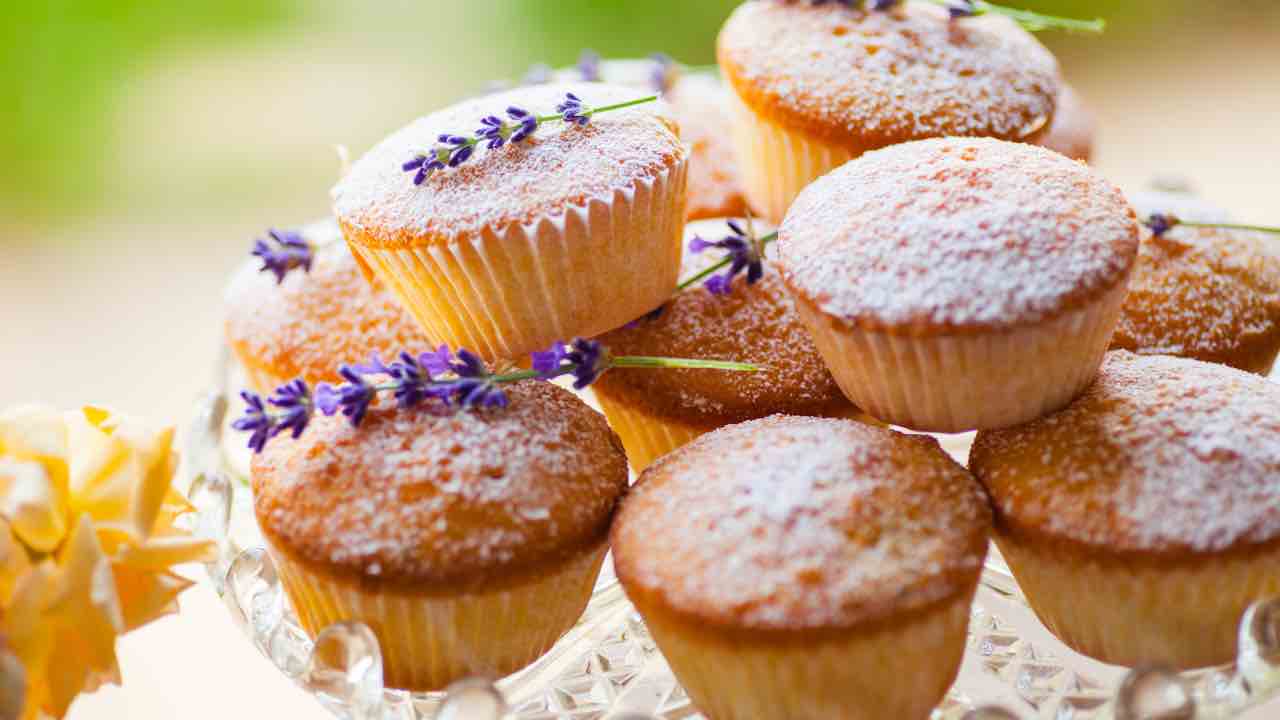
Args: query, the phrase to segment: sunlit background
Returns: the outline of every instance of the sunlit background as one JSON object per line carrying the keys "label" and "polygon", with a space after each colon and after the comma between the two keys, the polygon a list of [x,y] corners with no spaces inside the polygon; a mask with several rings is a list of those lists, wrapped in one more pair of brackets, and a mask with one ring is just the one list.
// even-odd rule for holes
{"label": "sunlit background", "polygon": [[[307,2],[282,0],[43,0],[5,3],[0,13],[0,329],[6,341],[0,361],[0,405],[36,399],[65,406],[91,400],[178,422],[206,381],[219,335],[221,290],[226,275],[266,227],[294,225],[324,215],[339,165],[334,145],[345,145],[357,154],[405,122],[504,77],[520,76],[534,62],[571,65],[585,46],[609,56],[643,56],[660,50],[692,65],[712,62],[715,33],[736,0],[359,0]],[[1280,4],[1272,0],[1028,0],[1020,6],[1060,14],[1109,17],[1112,26],[1104,36],[1042,35],[1098,114],[1102,131],[1098,167],[1128,188],[1160,176],[1182,177],[1245,220],[1280,222]],[[194,686],[150,687],[148,677],[180,677],[152,652],[126,657],[127,689],[84,701],[84,707],[125,707],[131,717],[149,717],[157,707],[168,712]],[[177,630],[147,629],[137,642],[212,642],[192,623]],[[209,698],[215,710],[250,708],[226,698]],[[215,656],[184,652],[184,661],[217,666]],[[210,627],[229,631],[224,617]]]}

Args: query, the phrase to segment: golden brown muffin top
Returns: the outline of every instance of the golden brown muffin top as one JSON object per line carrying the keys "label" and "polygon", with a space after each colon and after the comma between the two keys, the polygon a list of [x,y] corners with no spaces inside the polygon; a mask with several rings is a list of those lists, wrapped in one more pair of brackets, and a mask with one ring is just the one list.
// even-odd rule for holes
{"label": "golden brown muffin top", "polygon": [[374,352],[389,360],[402,350],[424,352],[428,344],[423,332],[387,289],[367,283],[332,220],[323,221],[302,229],[303,238],[318,246],[310,272],[294,271],[280,285],[270,273],[259,272],[257,262],[246,263],[233,279],[227,291],[225,330],[227,338],[241,361],[285,378],[301,377],[311,383],[335,379],[340,364],[366,362]]}
{"label": "golden brown muffin top", "polygon": [[789,211],[781,228],[780,260],[788,285],[825,313],[850,324],[899,333],[956,333],[979,329],[1003,329],[1036,323],[1073,309],[1126,282],[1136,255],[1140,225],[1120,190],[1087,167],[1044,148],[995,140],[953,138],[913,142],[869,153],[833,171],[805,189]]}
{"label": "golden brown muffin top", "polygon": [[752,109],[779,124],[843,146],[855,153],[917,139],[945,136],[985,136],[1013,140],[1030,140],[1050,124],[1060,84],[1057,61],[1036,39],[1009,19],[990,14],[953,23],[945,9],[926,2],[910,2],[891,12],[851,9],[834,2],[816,7],[807,2],[759,1],[742,3],[724,25],[718,40],[718,60],[731,85]]}
{"label": "golden brown muffin top", "polygon": [[304,562],[344,577],[390,584],[427,593],[514,582],[546,569],[604,541],[616,503],[627,485],[628,471],[621,445],[603,418],[565,389],[542,382],[528,381],[506,386],[510,406],[452,412],[439,406],[403,411],[388,403],[372,408],[358,429],[341,416],[318,417],[297,441],[281,436],[253,460],[252,470],[255,511],[260,526],[275,544]]}
{"label": "golden brown muffin top", "polygon": [[[1157,238],[1144,228],[1142,242],[1129,293],[1111,346],[1144,354],[1166,354],[1228,364],[1248,372],[1268,373],[1280,349],[1280,261],[1256,234],[1218,229],[1181,226]],[[1143,218],[1155,213],[1173,214],[1187,220],[1218,222],[1228,220],[1225,211],[1186,194],[1148,192],[1129,195],[1132,202]]]}
{"label": "golden brown muffin top", "polygon": [[1096,129],[1096,121],[1092,112],[1079,94],[1071,85],[1063,83],[1056,104],[1056,110],[1048,131],[1036,143],[1071,158],[1087,162],[1092,159]]}
{"label": "golden brown muffin top", "polygon": [[1095,552],[1170,557],[1240,549],[1280,538],[1280,385],[1224,366],[1164,356],[1141,356],[1118,350],[1107,355],[1096,383],[1066,409],[1018,428],[978,433],[969,465],[991,494],[1002,530],[1083,547]]}
{"label": "golden brown muffin top", "polygon": [[681,139],[690,147],[689,183],[687,216],[692,220],[744,215],[747,207],[736,158],[728,128],[731,121],[727,105],[729,92],[717,78],[706,74],[689,74],[679,77],[667,98],[671,104],[680,128]]}
{"label": "golden brown muffin top", "polygon": [[692,622],[741,631],[793,632],[842,630],[898,620],[972,590],[985,556],[991,514],[979,485],[928,436],[911,436],[849,420],[775,416],[715,430],[650,465],[623,503],[611,534],[616,570],[629,595],[659,604]]}
{"label": "golden brown muffin top", "polygon": [[415,247],[475,236],[487,230],[499,234],[510,225],[556,221],[571,207],[586,208],[591,202],[612,203],[616,195],[628,193],[685,162],[686,154],[668,107],[659,102],[596,115],[586,127],[564,122],[544,123],[530,139],[494,150],[477,149],[475,156],[461,166],[436,172],[420,186],[401,167],[418,153],[431,151],[442,133],[469,135],[479,127],[481,119],[490,115],[505,117],[505,108],[515,105],[539,115],[551,114],[569,91],[595,107],[638,99],[649,93],[623,87],[584,82],[527,87],[469,100],[424,117],[388,137],[358,160],[333,190],[335,212],[349,241],[372,247]]}
{"label": "golden brown muffin top", "polygon": [[[615,354],[727,360],[755,363],[763,368],[761,372],[745,373],[692,369],[652,371],[632,370],[605,373],[593,388],[659,416],[686,422],[720,425],[773,414],[824,415],[853,411],[853,406],[840,391],[800,319],[772,259],[766,259],[762,280],[749,286],[744,273],[735,278],[730,295],[714,295],[699,284],[676,294],[656,317],[639,319],[634,325],[615,330],[598,338]],[[712,242],[730,233],[723,219],[692,222],[686,228],[682,277],[689,277],[724,257],[722,252],[714,248],[695,255],[688,250],[689,240],[698,235]],[[756,231],[763,235],[773,228],[757,222]]]}

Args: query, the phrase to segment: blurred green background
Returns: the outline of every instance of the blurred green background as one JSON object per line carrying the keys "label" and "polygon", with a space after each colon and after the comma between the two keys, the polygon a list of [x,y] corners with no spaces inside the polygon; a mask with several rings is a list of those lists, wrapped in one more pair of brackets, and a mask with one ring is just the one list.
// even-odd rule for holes
{"label": "blurred green background", "polygon": [[[0,178],[0,209],[15,223],[46,225],[103,214],[138,218],[195,213],[242,215],[278,206],[286,217],[300,206],[323,212],[324,190],[337,165],[330,146],[342,142],[358,152],[396,126],[498,76],[517,75],[532,62],[571,63],[584,46],[608,55],[635,56],[662,50],[690,63],[711,62],[716,29],[737,0],[493,0],[489,2],[222,0],[218,2],[176,2],[161,0],[49,0],[31,3],[7,3],[0,32],[0,152],[7,166]],[[1065,55],[1091,59],[1069,74],[1111,73],[1117,81],[1140,78],[1131,66],[1094,67],[1124,46],[1149,48],[1152,53],[1191,53],[1199,50],[1169,45],[1166,38],[1191,29],[1227,44],[1235,33],[1277,20],[1276,1],[1206,2],[1199,0],[1025,0],[1023,7],[1064,14],[1110,17],[1113,29],[1102,39],[1045,33],[1045,41]]]}
{"label": "blurred green background", "polygon": [[[661,50],[693,65],[711,62],[717,28],[738,0],[454,0],[47,0],[11,2],[0,11],[0,335],[22,342],[25,352],[0,354],[0,403],[37,398],[66,405],[89,398],[166,416],[179,416],[202,385],[220,334],[220,296],[228,274],[266,227],[297,225],[325,214],[340,164],[333,146],[343,144],[356,156],[390,131],[497,78],[520,76],[532,63],[571,64],[585,46],[609,56],[642,56]],[[1273,168],[1280,167],[1280,3],[1275,0],[1019,0],[1022,7],[1077,16],[1106,16],[1112,25],[1102,37],[1045,32],[1040,37],[1059,55],[1065,73],[1097,111],[1101,132],[1097,167],[1127,188],[1156,176],[1181,175],[1244,219],[1280,222]],[[85,352],[94,353],[93,372],[81,368]],[[184,362],[156,363],[155,355]]]}

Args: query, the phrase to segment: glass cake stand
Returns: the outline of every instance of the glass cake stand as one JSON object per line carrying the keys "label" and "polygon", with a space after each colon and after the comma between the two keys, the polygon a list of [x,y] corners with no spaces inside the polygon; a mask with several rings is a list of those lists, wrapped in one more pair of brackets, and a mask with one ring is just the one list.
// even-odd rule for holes
{"label": "glass cake stand", "polygon": [[[702,718],[672,674],[640,618],[623,593],[607,560],[585,614],[551,651],[529,667],[507,678],[469,678],[439,693],[411,693],[383,688],[381,653],[375,635],[363,623],[345,622],[330,626],[313,639],[302,630],[286,598],[255,523],[246,475],[247,453],[238,434],[224,439],[239,383],[223,349],[214,389],[200,403],[188,429],[183,480],[196,512],[190,521],[193,531],[218,542],[220,559],[208,565],[209,579],[248,638],[281,672],[314,695],[335,716],[357,720],[669,720]],[[1133,670],[1103,664],[1070,650],[1039,624],[994,546],[974,603],[966,654],[957,680],[932,720],[1208,720],[1232,718],[1280,693],[1280,599],[1252,606],[1241,619],[1237,662],[1227,666],[1177,674],[1153,668]],[[943,443],[955,452],[963,448],[963,440],[947,439]]]}

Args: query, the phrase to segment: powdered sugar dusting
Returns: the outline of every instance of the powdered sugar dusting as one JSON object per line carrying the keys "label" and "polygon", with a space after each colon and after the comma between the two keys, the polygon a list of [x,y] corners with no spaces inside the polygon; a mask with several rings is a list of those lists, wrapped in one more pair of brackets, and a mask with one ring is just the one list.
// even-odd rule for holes
{"label": "powdered sugar dusting", "polygon": [[719,60],[737,91],[753,106],[763,106],[789,124],[823,134],[861,149],[938,136],[987,136],[1023,140],[1042,130],[1052,117],[1059,86],[1057,61],[1038,41],[1007,18],[991,15],[951,23],[945,10],[930,3],[911,2],[894,12],[871,12],[846,8],[835,2],[814,8],[809,2],[744,2],[729,19],[719,37]]}
{"label": "powdered sugar dusting", "polygon": [[311,273],[299,271],[290,274],[280,286],[270,274],[259,272],[257,260],[247,261],[234,277],[226,292],[226,335],[242,362],[267,369],[280,378],[302,377],[310,383],[335,379],[339,364],[365,362],[375,351],[388,360],[401,350],[425,351],[428,343],[420,328],[385,287],[369,285],[341,238],[335,221],[328,220],[303,228],[302,235],[318,247]]}
{"label": "powdered sugar dusting", "polygon": [[[1267,241],[1251,233],[1208,228],[1177,227],[1158,238],[1146,231],[1113,347],[1149,354],[1171,354],[1211,361],[1252,364],[1244,369],[1264,371],[1280,348],[1280,259],[1267,250]],[[1149,192],[1130,195],[1141,216],[1157,213],[1173,214],[1187,220],[1219,222],[1228,220],[1223,210],[1187,195]]]}
{"label": "powdered sugar dusting", "polygon": [[486,227],[498,231],[513,223],[527,223],[542,217],[561,215],[571,205],[583,206],[592,198],[611,203],[615,192],[624,192],[684,162],[686,151],[678,140],[669,109],[660,102],[597,115],[586,128],[559,122],[544,124],[530,140],[491,151],[478,149],[476,157],[459,167],[435,173],[418,187],[400,167],[417,153],[433,148],[440,133],[471,133],[482,117],[492,114],[501,115],[513,104],[539,114],[549,114],[569,91],[595,107],[644,97],[634,89],[600,84],[578,83],[530,87],[470,100],[422,118],[390,136],[363,156],[333,190],[336,216],[347,226],[360,230],[362,242],[399,243],[421,241],[425,236],[450,238],[478,234]]}
{"label": "powdered sugar dusting", "polygon": [[1120,191],[1084,166],[1043,148],[988,139],[941,139],[910,143],[866,154],[815,182],[800,195],[781,227],[780,258],[790,284],[825,312],[848,321],[891,326],[911,325],[947,329],[970,327],[1008,327],[1043,320],[1127,281],[1138,246],[1139,224]]}
{"label": "powdered sugar dusting", "polygon": [[527,570],[537,563],[560,559],[604,538],[615,503],[627,485],[627,468],[622,448],[602,417],[563,388],[531,381],[508,386],[509,408],[435,413],[427,409],[399,410],[385,403],[372,411],[357,430],[342,417],[318,418],[300,439],[274,442],[252,463],[256,515],[263,528],[304,559],[360,574],[380,566],[382,577],[429,584],[469,581]]}
{"label": "powdered sugar dusting", "polygon": [[972,588],[984,557],[989,512],[978,485],[929,438],[909,436],[851,421],[775,416],[719,429],[670,454],[646,470],[620,512],[613,531],[615,566],[628,591],[655,595],[676,610],[710,622],[757,629],[811,629],[845,627],[919,609]]}
{"label": "powdered sugar dusting", "polygon": [[[827,369],[800,318],[772,259],[777,244],[768,247],[762,280],[749,286],[744,275],[736,277],[731,295],[715,296],[699,285],[677,294],[656,318],[639,320],[634,326],[615,330],[599,338],[616,354],[734,360],[754,363],[765,369],[755,373],[730,373],[708,370],[621,371],[605,374],[594,387],[660,416],[667,415],[686,421],[724,424],[773,414],[828,415],[854,411]],[[729,233],[723,219],[690,223],[686,228],[682,277],[689,277],[724,257],[714,249],[696,255],[687,251],[689,241],[695,234],[714,241]],[[757,220],[756,231],[761,235],[772,231],[772,227]]]}
{"label": "powdered sugar dusting", "polygon": [[975,474],[986,484],[999,510],[1013,524],[1114,552],[1218,552],[1280,538],[1280,386],[1259,377],[1218,365],[1167,357],[1142,357],[1124,351],[1109,353],[1096,383],[1066,410],[1016,429],[979,433],[970,461]]}

